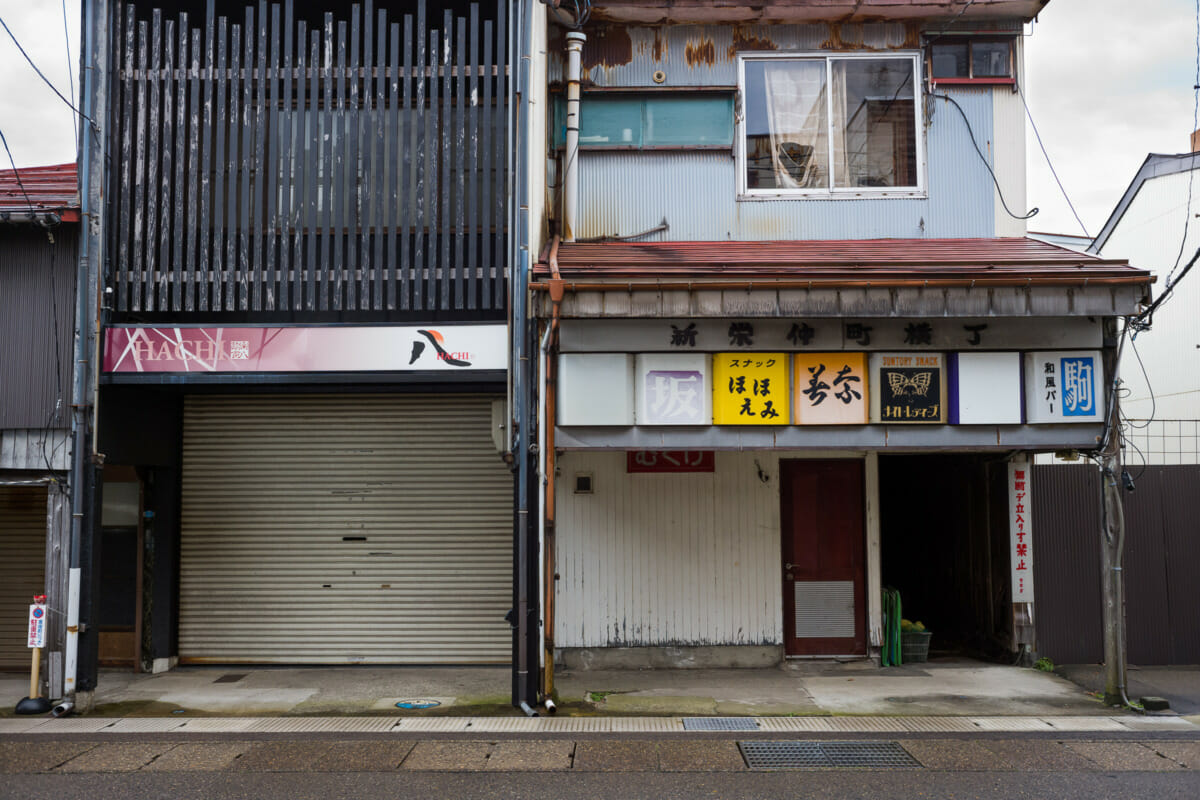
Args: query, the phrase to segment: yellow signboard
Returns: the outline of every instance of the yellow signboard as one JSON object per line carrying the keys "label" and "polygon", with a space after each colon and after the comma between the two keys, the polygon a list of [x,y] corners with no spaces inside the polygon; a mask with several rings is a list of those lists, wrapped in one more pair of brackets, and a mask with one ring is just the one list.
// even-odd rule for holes
{"label": "yellow signboard", "polygon": [[859,352],[842,353],[794,353],[794,421],[800,425],[866,424],[868,420],[868,403],[866,354]]}
{"label": "yellow signboard", "polygon": [[790,423],[789,415],[788,355],[784,353],[718,353],[713,356],[714,387],[713,392],[713,420],[716,425],[786,425]]}

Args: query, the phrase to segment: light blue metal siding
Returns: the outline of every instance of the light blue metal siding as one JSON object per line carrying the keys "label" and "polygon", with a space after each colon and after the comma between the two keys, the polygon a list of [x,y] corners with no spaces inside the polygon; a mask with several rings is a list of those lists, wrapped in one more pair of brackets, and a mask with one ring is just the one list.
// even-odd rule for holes
{"label": "light blue metal siding", "polygon": [[[732,152],[581,152],[581,238],[632,234],[654,227],[665,218],[670,228],[643,241],[666,241],[993,237],[995,231],[991,176],[972,147],[967,128],[957,110],[946,101],[935,98],[926,106],[934,111],[926,121],[927,196],[923,198],[882,198],[851,200],[797,199],[762,201],[737,201],[737,164]],[[947,91],[963,108],[982,152],[990,158],[993,104],[989,88],[972,88]]]}

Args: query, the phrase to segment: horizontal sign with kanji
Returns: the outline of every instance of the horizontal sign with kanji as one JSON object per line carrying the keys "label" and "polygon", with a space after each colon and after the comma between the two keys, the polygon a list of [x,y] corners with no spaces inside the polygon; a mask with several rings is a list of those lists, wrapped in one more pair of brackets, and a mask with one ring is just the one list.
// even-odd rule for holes
{"label": "horizontal sign with kanji", "polygon": [[689,451],[685,450],[657,451],[627,451],[627,473],[711,473],[715,471],[715,451]]}
{"label": "horizontal sign with kanji", "polygon": [[713,357],[713,422],[719,425],[788,425],[790,421],[788,374],[788,355],[784,353],[715,353]]}
{"label": "horizontal sign with kanji", "polygon": [[868,401],[866,359],[865,353],[799,353],[794,355],[794,419],[797,425],[811,425],[866,424],[868,417]]}

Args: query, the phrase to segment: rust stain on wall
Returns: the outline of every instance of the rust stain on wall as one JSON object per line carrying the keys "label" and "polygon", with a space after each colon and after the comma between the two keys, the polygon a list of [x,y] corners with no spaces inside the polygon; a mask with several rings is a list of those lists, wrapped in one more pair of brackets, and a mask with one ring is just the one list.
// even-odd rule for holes
{"label": "rust stain on wall", "polygon": [[728,51],[728,59],[734,59],[739,51],[755,51],[778,50],[779,46],[769,39],[755,36],[753,30],[736,24],[732,29],[733,41]]}
{"label": "rust stain on wall", "polygon": [[627,29],[621,26],[602,26],[590,31],[582,52],[582,66],[586,71],[598,66],[609,67],[630,64],[633,59],[633,47],[631,38]]}
{"label": "rust stain on wall", "polygon": [[711,66],[715,64],[716,58],[716,52],[714,40],[709,39],[702,39],[695,43],[688,41],[685,53],[686,62],[689,67],[693,67],[703,65]]}
{"label": "rust stain on wall", "polygon": [[653,35],[652,53],[654,61],[659,61],[663,60],[667,47],[666,43],[662,35],[661,29],[655,28]]}

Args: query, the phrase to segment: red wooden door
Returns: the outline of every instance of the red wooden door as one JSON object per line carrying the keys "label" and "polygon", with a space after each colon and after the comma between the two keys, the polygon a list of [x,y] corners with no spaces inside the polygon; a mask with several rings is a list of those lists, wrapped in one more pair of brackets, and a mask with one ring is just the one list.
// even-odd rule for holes
{"label": "red wooden door", "polygon": [[783,612],[785,651],[788,655],[866,655],[864,548],[865,531],[863,462],[859,460],[793,460],[781,462]]}

